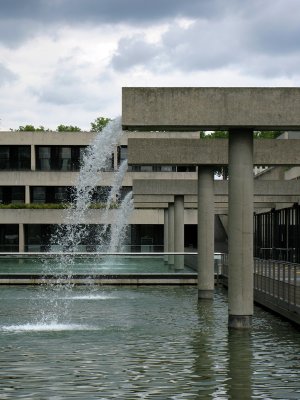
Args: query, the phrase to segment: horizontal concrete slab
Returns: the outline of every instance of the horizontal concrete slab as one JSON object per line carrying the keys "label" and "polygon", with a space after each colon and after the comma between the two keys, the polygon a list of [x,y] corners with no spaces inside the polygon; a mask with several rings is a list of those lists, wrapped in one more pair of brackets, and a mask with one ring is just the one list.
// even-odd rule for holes
{"label": "horizontal concrete slab", "polygon": [[[139,204],[166,204],[174,202],[174,196],[168,196],[169,200],[167,202],[165,194],[161,196],[159,195],[134,195],[134,200],[135,208]],[[283,196],[274,196],[254,195],[254,203],[296,203],[300,202],[300,194],[297,196],[291,196],[287,195]],[[184,196],[184,203],[185,207],[196,206],[197,208],[198,201],[197,196]],[[216,205],[224,203],[228,204],[228,196],[217,195],[213,198]]]}
{"label": "horizontal concrete slab", "polygon": [[[0,209],[0,224],[17,224],[21,223],[28,224],[60,224],[66,221],[66,210],[58,209]],[[134,210],[129,219],[129,224],[163,224],[164,218],[163,210],[156,209],[150,209],[146,210]],[[116,219],[116,210],[112,209],[107,213],[102,209],[97,209],[93,210],[89,210],[83,220],[77,223],[96,224],[108,224]]]}
{"label": "horizontal concrete slab", "polygon": [[[128,139],[128,164],[131,165],[228,165],[228,139],[222,139],[150,139]],[[300,140],[296,139],[281,140],[273,139],[258,139],[254,141],[254,165],[300,165]]]}
{"label": "horizontal concrete slab", "polygon": [[[197,196],[198,181],[194,180],[184,180],[150,179],[146,180],[138,179],[133,179],[133,193],[135,197],[138,195],[156,195],[165,196],[162,201],[169,201],[170,197],[166,196],[183,195],[188,195]],[[300,180],[287,181],[264,180],[254,179],[254,195],[265,196],[285,196],[289,195],[300,196]],[[216,196],[221,196],[228,195],[228,181],[224,180],[214,180],[214,192]]]}
{"label": "horizontal concrete slab", "polygon": [[[256,212],[262,212],[262,210],[279,209],[290,207],[292,207],[294,203],[292,202],[274,203],[276,202],[254,202],[254,208]],[[155,203],[157,202],[149,203],[136,202],[134,206],[136,210],[153,210],[158,209],[156,210],[164,209],[168,208],[168,203]],[[214,209],[215,214],[228,214],[228,202],[225,203],[216,203]],[[184,203],[185,211],[193,211],[197,212],[197,203]],[[197,221],[196,216],[191,223],[196,225]]]}
{"label": "horizontal concrete slab", "polygon": [[218,130],[242,127],[248,127],[257,130],[300,130],[300,88],[255,88],[183,87],[123,87],[122,92],[122,124],[124,129],[133,130],[194,130],[199,129]]}
{"label": "horizontal concrete slab", "polygon": [[[78,179],[78,172],[48,171],[0,171],[0,181],[2,186],[70,186],[75,186]],[[197,172],[126,172],[122,185],[125,186],[132,186],[133,179],[190,179],[192,178],[197,179]],[[111,186],[113,180],[115,176],[115,172],[102,172],[99,176],[99,186]]]}
{"label": "horizontal concrete slab", "polygon": [[85,146],[92,142],[96,136],[96,132],[57,132],[53,131],[47,132],[29,132],[25,131],[19,132],[4,131],[0,133],[1,141],[1,145],[60,145],[64,146],[69,145],[76,145]]}

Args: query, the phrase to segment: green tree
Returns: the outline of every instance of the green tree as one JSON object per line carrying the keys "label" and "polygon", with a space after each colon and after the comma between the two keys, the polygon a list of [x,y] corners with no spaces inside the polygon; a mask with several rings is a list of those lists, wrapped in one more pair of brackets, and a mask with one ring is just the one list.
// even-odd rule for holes
{"label": "green tree", "polygon": [[39,131],[43,132],[45,131],[49,131],[49,129],[45,129],[44,126],[34,127],[34,125],[26,124],[28,125],[23,126],[19,126],[19,128],[14,131],[25,131],[29,132],[28,131],[32,132],[35,131]]}
{"label": "green tree", "polygon": [[99,132],[103,130],[103,129],[111,120],[110,118],[102,117],[98,117],[92,122],[90,123],[91,127],[90,131],[93,132]]}
{"label": "green tree", "polygon": [[57,129],[58,132],[79,132],[82,130],[79,127],[70,125],[64,125],[62,124],[58,126]]}
{"label": "green tree", "polygon": [[283,133],[283,131],[254,131],[254,138],[257,139],[274,139],[278,137],[279,135]]}

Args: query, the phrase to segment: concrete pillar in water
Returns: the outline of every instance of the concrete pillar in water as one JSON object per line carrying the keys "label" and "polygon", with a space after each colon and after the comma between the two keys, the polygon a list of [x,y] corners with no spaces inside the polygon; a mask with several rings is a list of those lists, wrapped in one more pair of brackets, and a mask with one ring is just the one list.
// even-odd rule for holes
{"label": "concrete pillar in water", "polygon": [[[173,203],[169,203],[168,214],[168,252],[174,252],[174,205]],[[168,258],[168,264],[170,265],[174,265],[174,255],[169,255]]]}
{"label": "concrete pillar in water", "polygon": [[198,166],[198,299],[212,299],[214,292],[214,175],[213,168],[209,166]]}
{"label": "concrete pillar in water", "polygon": [[19,225],[19,252],[24,252],[25,250],[25,246],[24,229],[24,225],[25,224],[21,223]]}
{"label": "concrete pillar in water", "polygon": [[[164,252],[168,252],[168,209],[164,209]],[[168,263],[168,257],[166,254],[164,257],[164,262],[167,263]]]}
{"label": "concrete pillar in water", "polygon": [[[175,195],[174,200],[174,251],[182,253],[184,252],[184,195]],[[184,269],[184,255],[175,255],[174,264],[176,270]]]}
{"label": "concrete pillar in water", "polygon": [[229,255],[228,290],[228,310],[229,314],[228,323],[229,328],[245,329],[251,327],[253,311],[253,185],[253,134],[252,130],[246,129],[238,129],[229,131],[229,219],[228,223]]}

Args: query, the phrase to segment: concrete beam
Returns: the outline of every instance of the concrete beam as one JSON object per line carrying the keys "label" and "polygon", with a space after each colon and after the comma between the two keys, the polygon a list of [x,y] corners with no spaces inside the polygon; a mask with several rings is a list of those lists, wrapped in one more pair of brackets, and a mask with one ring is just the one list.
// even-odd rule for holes
{"label": "concrete beam", "polygon": [[[196,180],[185,180],[149,179],[145,180],[141,179],[135,179],[133,182],[133,190],[134,196],[145,195],[152,196],[157,195],[161,196],[162,201],[172,201],[172,196],[176,195],[197,196],[198,184]],[[254,180],[254,195],[259,196],[300,196],[300,181],[298,180],[289,181],[263,180]],[[228,196],[228,181],[224,180],[214,180],[214,192],[215,196]]]}
{"label": "concrete beam", "polygon": [[[0,218],[1,224],[61,224],[65,219],[66,215],[62,209],[0,209]],[[129,224],[150,224],[158,224],[162,225],[164,222],[164,213],[163,209],[155,209],[142,210],[134,210],[129,220]],[[109,210],[108,213],[103,210],[96,209],[87,211],[86,217],[82,221],[78,221],[78,223],[94,224],[100,224],[109,223],[115,219],[116,215],[116,210]]]}
{"label": "concrete beam", "polygon": [[211,88],[196,87],[192,88],[176,87],[165,88],[125,87],[122,91],[122,124],[124,129],[133,130],[166,130],[170,131],[178,130],[193,131],[197,129],[210,130],[226,130],[231,128],[246,127],[256,130],[300,130],[300,88]]}
{"label": "concrete beam", "polygon": [[[284,196],[272,196],[274,195],[264,196],[256,195],[254,198],[254,203],[257,204],[272,203],[276,204],[285,203],[296,203],[300,202],[300,194],[297,196],[286,195]],[[145,205],[150,204],[154,205],[159,204],[163,205],[169,202],[173,202],[175,196],[145,195],[135,195],[134,198],[134,203],[136,207],[136,205],[145,204]],[[184,201],[185,207],[197,207],[198,203],[198,199],[194,196],[185,196]],[[228,203],[228,196],[222,196],[216,195],[214,198],[214,203],[219,206],[219,205]],[[171,200],[166,201],[166,197]]]}
{"label": "concrete beam", "polygon": [[[228,139],[147,139],[133,139],[128,139],[128,165],[228,165]],[[254,141],[254,165],[300,165],[300,139],[295,139],[282,140],[274,139],[258,139]]]}

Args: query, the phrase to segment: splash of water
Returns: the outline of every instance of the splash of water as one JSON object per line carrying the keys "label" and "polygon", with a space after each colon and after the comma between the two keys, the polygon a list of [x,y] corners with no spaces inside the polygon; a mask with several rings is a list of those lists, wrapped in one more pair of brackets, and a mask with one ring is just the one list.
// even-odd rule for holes
{"label": "splash of water", "polygon": [[[88,233],[85,223],[95,189],[99,186],[103,172],[109,161],[110,157],[119,141],[122,134],[121,118],[117,118],[109,123],[95,138],[85,153],[75,188],[74,200],[70,208],[66,212],[63,224],[58,226],[57,232],[51,237],[50,252],[57,252],[57,243],[60,247],[60,255],[54,257],[56,272],[53,274],[53,263],[50,259],[45,260],[43,269],[45,276],[49,274],[55,275],[52,281],[45,279],[40,298],[44,304],[41,308],[41,315],[36,318],[46,324],[57,323],[61,321],[67,321],[70,299],[62,299],[61,291],[71,290],[73,286],[72,279],[75,260],[74,255],[79,249],[79,245]],[[132,196],[127,195],[119,209],[115,210],[117,214],[111,230],[110,244],[106,244],[106,250],[111,251],[116,251],[120,243],[126,236],[127,218],[132,207]],[[123,162],[115,177],[113,186],[110,192],[104,213],[107,217],[113,203],[120,192],[122,181],[127,170],[127,162]],[[66,252],[74,254],[66,254]]]}
{"label": "splash of water", "polygon": [[[103,220],[108,221],[109,213],[111,208],[117,201],[120,196],[121,189],[123,180],[128,168],[128,163],[125,159],[121,164],[117,172],[114,177],[113,183],[108,197],[105,210],[103,214]],[[100,225],[98,233],[98,239],[99,245],[98,247],[101,252],[105,252],[110,246],[111,239],[111,235],[109,232],[110,224],[106,221],[104,225]]]}
{"label": "splash of water", "polygon": [[115,220],[112,224],[111,233],[111,237],[110,241],[109,252],[114,253],[112,252],[122,251],[122,246],[124,242],[126,236],[128,225],[129,218],[134,208],[133,203],[132,192],[129,192],[125,197],[120,207],[117,211]]}
{"label": "splash of water", "polygon": [[[52,239],[52,243],[60,242],[62,248],[62,252],[73,252],[78,251],[78,246],[88,233],[85,224],[87,213],[91,204],[94,191],[101,181],[102,175],[108,162],[110,157],[119,141],[122,134],[121,118],[119,117],[108,124],[102,131],[98,133],[94,140],[87,149],[84,155],[82,163],[75,188],[74,200],[71,206],[67,211],[64,220],[64,225],[59,226],[57,231]],[[54,251],[52,244],[51,251]],[[109,199],[111,203],[111,195]]]}

